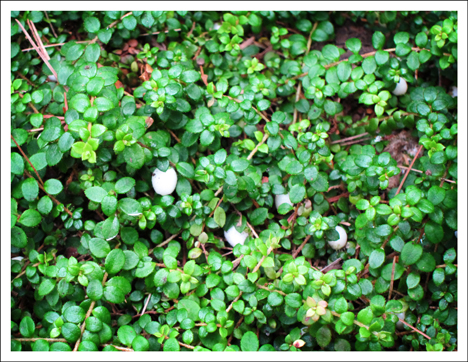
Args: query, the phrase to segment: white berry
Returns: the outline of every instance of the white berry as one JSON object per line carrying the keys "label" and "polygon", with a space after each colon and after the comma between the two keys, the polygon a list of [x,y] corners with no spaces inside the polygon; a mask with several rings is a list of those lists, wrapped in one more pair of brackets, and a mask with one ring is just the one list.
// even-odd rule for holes
{"label": "white berry", "polygon": [[293,203],[290,201],[289,194],[282,194],[280,195],[276,195],[275,198],[275,204],[277,209],[278,209],[280,205],[285,203],[291,205],[292,207]]}
{"label": "white berry", "polygon": [[[402,322],[398,320],[396,324],[397,329],[401,330],[404,329],[404,323],[402,323]],[[404,320],[406,315],[405,312],[400,312],[402,313],[398,313],[397,316],[398,317],[403,320]]]}
{"label": "white berry", "polygon": [[400,96],[406,94],[408,87],[406,80],[401,77],[400,78],[400,79],[392,93],[397,96]]}
{"label": "white berry", "polygon": [[177,184],[178,177],[176,172],[173,168],[169,168],[165,173],[156,168],[153,173],[152,180],[152,184],[154,189],[157,194],[162,195],[168,195],[172,193],[175,189]]}
{"label": "white berry", "polygon": [[217,30],[220,29],[221,25],[218,23],[214,23],[213,26],[213,30]]}
{"label": "white berry", "polygon": [[454,86],[451,89],[452,97],[458,97],[458,88]]}
{"label": "white berry", "polygon": [[242,246],[249,235],[248,233],[244,231],[240,233],[236,230],[235,226],[233,226],[228,230],[223,232],[226,240],[233,247],[234,247],[238,244],[242,244]]}
{"label": "white berry", "polygon": [[335,229],[338,233],[340,238],[334,241],[328,241],[328,243],[332,249],[337,250],[341,249],[346,246],[347,240],[347,234],[344,228],[340,226],[336,226]]}

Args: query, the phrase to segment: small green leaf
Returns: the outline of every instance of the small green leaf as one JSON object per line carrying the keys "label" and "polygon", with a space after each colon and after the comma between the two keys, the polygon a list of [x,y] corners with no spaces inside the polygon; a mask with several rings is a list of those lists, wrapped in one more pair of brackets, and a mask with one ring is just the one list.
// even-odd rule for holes
{"label": "small green leaf", "polygon": [[438,268],[436,269],[435,269],[432,275],[433,280],[435,285],[438,286],[439,286],[444,282],[445,278],[445,272],[443,268]]}
{"label": "small green leaf", "polygon": [[300,202],[305,198],[306,194],[306,190],[304,186],[304,185],[299,184],[295,184],[291,189],[289,193],[289,197],[291,202],[295,204]]}
{"label": "small green leaf", "polygon": [[97,110],[100,112],[105,112],[110,110],[115,107],[114,106],[112,102],[108,99],[103,97],[99,97],[95,99],[93,103],[96,107],[97,105]]}
{"label": "small green leaf", "polygon": [[47,193],[52,195],[56,195],[60,193],[63,189],[63,185],[62,184],[59,180],[55,179],[50,179],[44,182],[44,188]]}
{"label": "small green leaf", "polygon": [[56,284],[56,280],[47,278],[43,279],[43,280],[39,286],[38,290],[38,294],[42,296],[49,294],[54,288]]}
{"label": "small green leaf", "polygon": [[249,331],[245,333],[244,333],[241,339],[240,345],[242,351],[258,351],[259,346],[259,342],[258,338],[255,333]]}
{"label": "small green leaf", "polygon": [[91,33],[96,33],[98,32],[100,28],[100,24],[99,20],[95,17],[87,17],[84,22],[84,26],[86,30],[87,31]]}
{"label": "small green leaf", "polygon": [[276,292],[272,292],[274,293],[270,293],[268,297],[268,304],[270,304],[273,308],[282,304],[284,299],[282,295]]}
{"label": "small green leaf", "polygon": [[378,268],[382,265],[385,260],[386,255],[385,254],[384,250],[380,249],[375,249],[371,254],[369,258],[369,266],[372,268]]}
{"label": "small green leaf", "polygon": [[234,160],[231,164],[231,167],[233,171],[237,172],[241,172],[245,170],[251,164],[245,159],[241,158],[241,159]]}
{"label": "small green leaf", "polygon": [[12,152],[11,155],[11,172],[16,175],[22,175],[24,171],[24,161],[22,157],[17,153],[16,152]]}
{"label": "small green leaf", "polygon": [[20,228],[16,226],[15,226],[11,228],[11,245],[18,248],[22,248],[26,246],[28,241],[25,232]]}
{"label": "small green leaf", "polygon": [[63,315],[66,321],[70,322],[71,323],[80,323],[84,321],[86,314],[85,310],[79,306],[71,306],[64,310]]}
{"label": "small green leaf", "polygon": [[128,346],[131,346],[133,341],[136,337],[136,333],[133,327],[128,325],[123,325],[125,326],[122,326],[118,329],[117,334],[121,343]]}
{"label": "small green leaf", "polygon": [[429,190],[427,194],[427,198],[433,205],[437,205],[444,201],[445,197],[445,191],[442,187],[436,186],[432,186]]}
{"label": "small green leaf", "polygon": [[420,271],[425,272],[431,272],[435,269],[436,265],[436,262],[433,256],[429,253],[423,253],[423,254],[416,264],[417,267]]}
{"label": "small green leaf", "polygon": [[373,314],[371,309],[370,307],[366,307],[359,312],[357,316],[357,320],[362,323],[369,326],[373,318]]}
{"label": "small green leaf", "polygon": [[26,317],[23,317],[19,325],[19,330],[22,336],[27,338],[32,337],[35,331],[35,324],[32,318],[28,316],[24,316]]}
{"label": "small green leaf", "polygon": [[33,209],[29,209],[25,211],[24,211],[19,220],[20,223],[25,226],[30,227],[34,227],[38,225],[41,222],[42,218],[39,212]]}
{"label": "small green leaf", "polygon": [[[96,77],[92,79],[86,84],[86,92],[91,95],[93,96],[97,96],[101,91],[104,86],[105,82],[103,78],[99,77]],[[105,108],[104,104],[102,104],[97,108]]]}
{"label": "small green leaf", "polygon": [[33,201],[38,197],[39,191],[39,187],[37,181],[33,178],[28,178],[22,182],[21,188],[24,198],[28,201]]}
{"label": "small green leaf", "polygon": [[101,299],[103,295],[103,289],[102,285],[100,281],[96,279],[92,279],[89,283],[86,290],[89,298],[94,301],[97,301]]}
{"label": "small green leaf", "polygon": [[184,71],[181,76],[181,80],[186,83],[193,83],[197,81],[201,78],[201,76],[200,72],[193,70],[186,70],[188,71]]}
{"label": "small green leaf", "polygon": [[325,347],[331,342],[332,334],[330,330],[327,326],[323,326],[319,328],[316,333],[316,338],[317,342],[321,347]]}
{"label": "small green leaf", "polygon": [[180,351],[180,347],[178,342],[176,338],[169,338],[164,342],[163,351],[167,352],[171,352]]}
{"label": "small green leaf", "polygon": [[407,242],[409,243],[406,243],[401,252],[401,261],[406,265],[411,265],[416,263],[421,257],[423,253],[423,249],[421,245],[419,244],[414,244],[411,242]]}
{"label": "small green leaf", "polygon": [[100,258],[104,258],[107,256],[111,249],[107,241],[103,239],[99,238],[93,238],[88,241],[89,248],[92,254],[96,257]]}
{"label": "small green leaf", "polygon": [[221,227],[223,227],[226,221],[226,215],[224,209],[223,209],[220,207],[219,207],[215,210],[214,215],[214,219],[217,224]]}
{"label": "small green leaf", "polygon": [[195,172],[193,167],[194,166],[186,162],[179,162],[176,166],[178,172],[184,177],[191,179],[195,177]]}
{"label": "small green leaf", "polygon": [[85,190],[85,194],[88,198],[90,200],[95,202],[100,203],[102,200],[107,194],[107,192],[101,187],[97,186],[93,186]]}
{"label": "small green leaf", "polygon": [[268,215],[268,209],[266,208],[261,207],[256,209],[251,213],[250,220],[252,225],[258,225],[263,224],[266,219]]}
{"label": "small green leaf", "polygon": [[150,345],[147,339],[141,335],[139,335],[135,337],[132,342],[132,347],[134,351],[148,351],[150,347]]}
{"label": "small green leaf", "polygon": [[110,274],[115,274],[119,272],[123,267],[125,263],[125,256],[122,250],[120,249],[113,249],[107,256],[105,262],[105,267],[106,271]]}
{"label": "small green leaf", "polygon": [[116,182],[115,187],[115,191],[120,194],[124,194],[128,192],[134,187],[136,182],[134,178],[128,177],[123,177]]}

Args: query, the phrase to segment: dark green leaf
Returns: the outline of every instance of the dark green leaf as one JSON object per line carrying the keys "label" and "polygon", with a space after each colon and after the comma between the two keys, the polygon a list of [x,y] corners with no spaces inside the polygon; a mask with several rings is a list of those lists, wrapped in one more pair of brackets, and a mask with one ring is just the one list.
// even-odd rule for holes
{"label": "dark green leaf", "polygon": [[422,246],[419,244],[414,244],[411,242],[407,242],[409,243],[406,243],[401,252],[401,261],[406,265],[411,265],[416,263],[420,258],[422,256],[423,250]]}

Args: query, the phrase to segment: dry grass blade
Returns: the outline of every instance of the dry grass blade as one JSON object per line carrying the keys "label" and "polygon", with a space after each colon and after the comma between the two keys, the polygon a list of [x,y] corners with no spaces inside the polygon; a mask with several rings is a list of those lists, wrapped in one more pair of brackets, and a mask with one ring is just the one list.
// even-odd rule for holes
{"label": "dry grass blade", "polygon": [[43,54],[47,59],[48,60],[50,60],[50,57],[45,49],[44,45],[40,37],[34,24],[31,20],[28,20],[28,24],[30,28],[32,34],[38,46],[41,50]]}
{"label": "dry grass blade", "polygon": [[151,299],[152,294],[150,293],[147,298],[146,302],[143,309],[141,313],[141,315],[144,315],[150,299]]}
{"label": "dry grass blade", "polygon": [[41,58],[55,77],[58,80],[58,76],[56,72],[49,62],[47,58],[43,53],[41,49],[38,48],[38,47],[32,39],[21,23],[16,19],[15,19],[18,24],[22,30],[26,37],[37,52]]}
{"label": "dry grass blade", "polygon": [[[63,43],[49,44],[44,46],[43,48],[49,48],[53,47],[62,46],[66,44],[64,41]],[[84,41],[80,41],[74,42],[77,44],[84,44],[92,42],[92,40],[86,40]],[[22,49],[22,52],[27,52],[35,49],[33,46],[32,48],[28,48]]]}

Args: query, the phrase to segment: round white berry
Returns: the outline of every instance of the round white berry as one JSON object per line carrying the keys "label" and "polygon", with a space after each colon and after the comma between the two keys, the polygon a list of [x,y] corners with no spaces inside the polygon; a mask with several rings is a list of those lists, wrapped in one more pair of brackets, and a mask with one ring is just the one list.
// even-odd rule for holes
{"label": "round white berry", "polygon": [[229,244],[233,247],[234,247],[238,244],[242,244],[242,246],[249,235],[248,233],[244,231],[240,233],[236,230],[235,226],[232,226],[231,228],[226,231],[224,231],[224,234],[225,238]]}
{"label": "round white berry", "polygon": [[216,23],[213,24],[213,30],[217,30],[220,29],[221,25],[220,24],[216,22]]}
{"label": "round white berry", "polygon": [[347,234],[344,228],[340,226],[336,226],[335,229],[338,233],[340,238],[334,241],[329,240],[328,243],[332,249],[337,250],[341,249],[346,246],[347,240]]}
{"label": "round white berry", "polygon": [[173,168],[169,168],[165,173],[156,168],[153,173],[152,180],[152,184],[154,189],[157,194],[162,195],[168,195],[172,193],[175,189],[177,184],[178,177],[176,172]]}
{"label": "round white berry", "polygon": [[[401,330],[404,329],[405,324],[400,321],[397,321],[396,325],[397,329]],[[398,316],[399,318],[404,320],[406,315],[405,311],[397,314],[397,318]]]}
{"label": "round white berry", "polygon": [[290,201],[289,194],[282,194],[280,195],[276,195],[275,198],[275,204],[277,209],[278,209],[280,205],[285,203],[290,205],[293,206],[293,203]]}
{"label": "round white berry", "polygon": [[397,96],[400,96],[406,94],[408,87],[406,80],[401,77],[400,78],[400,79],[392,93]]}
{"label": "round white berry", "polygon": [[458,97],[458,88],[454,86],[452,86],[451,91],[452,98],[453,97]]}

